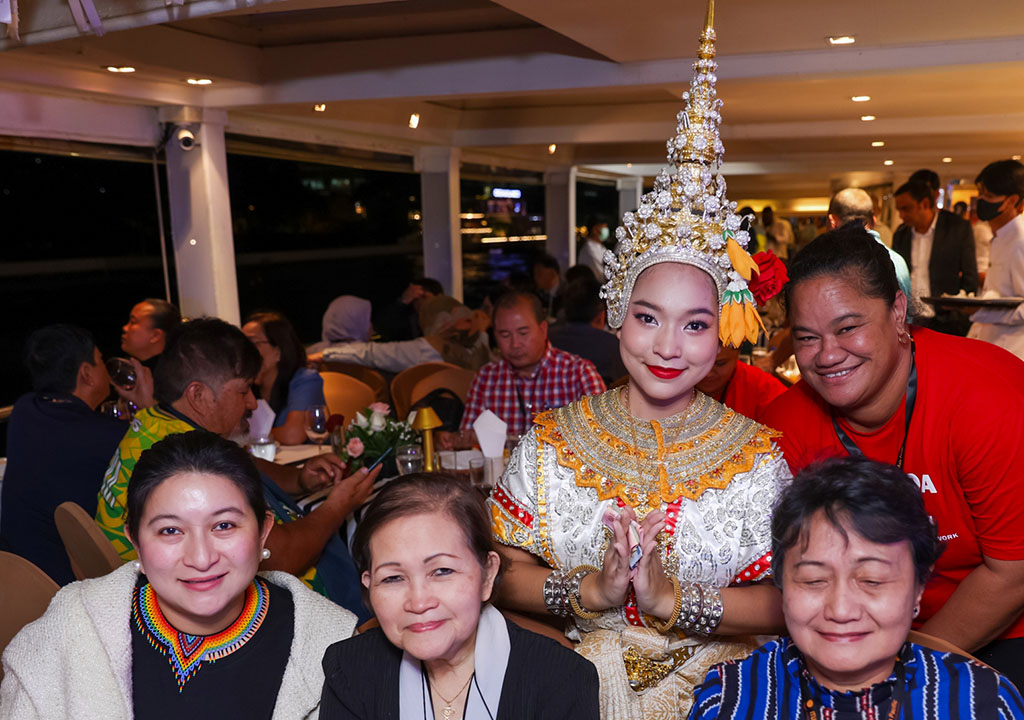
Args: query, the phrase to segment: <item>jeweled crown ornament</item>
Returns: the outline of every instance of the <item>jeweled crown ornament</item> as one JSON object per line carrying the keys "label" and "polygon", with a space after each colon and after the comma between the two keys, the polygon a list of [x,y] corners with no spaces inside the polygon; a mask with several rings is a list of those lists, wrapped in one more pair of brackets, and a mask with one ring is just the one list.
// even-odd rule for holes
{"label": "jeweled crown ornament", "polygon": [[741,218],[736,213],[736,203],[726,199],[726,183],[720,172],[724,148],[719,132],[722,102],[716,94],[714,0],[708,0],[707,13],[689,90],[681,95],[687,106],[677,114],[676,134],[667,142],[667,160],[675,170],[663,169],[655,179],[653,191],[644,194],[636,211],[625,213],[616,233],[616,252],[606,251],[604,258],[606,282],[600,291],[608,306],[608,323],[613,329],[623,326],[635,280],[645,269],[661,262],[687,263],[707,272],[715,282],[720,302],[720,337],[723,344],[739,346],[744,339],[754,342],[763,327],[747,282],[759,267],[746,251],[750,234],[741,228]]}

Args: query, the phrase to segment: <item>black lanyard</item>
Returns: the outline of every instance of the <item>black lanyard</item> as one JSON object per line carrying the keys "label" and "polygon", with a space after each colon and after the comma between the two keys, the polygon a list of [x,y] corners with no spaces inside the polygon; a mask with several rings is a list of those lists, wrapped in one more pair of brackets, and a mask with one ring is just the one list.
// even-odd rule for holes
{"label": "black lanyard", "polygon": [[[807,670],[802,668],[797,671],[800,681],[801,691],[800,700],[802,712],[801,716],[807,720],[824,720],[823,704],[819,693],[812,690],[806,676]],[[906,685],[906,672],[902,660],[898,658],[895,665],[896,684],[889,701],[889,707],[887,712],[877,715],[878,720],[896,720],[900,717],[902,702],[907,699],[908,693]],[[873,708],[874,703],[871,689],[867,690],[869,700]],[[835,716],[835,709],[833,705],[831,714]]]}
{"label": "black lanyard", "polygon": [[[912,340],[911,345],[911,368],[906,387],[905,412],[905,434],[897,456],[895,465],[902,470],[904,463],[904,456],[909,434],[909,429],[916,401],[917,385],[917,376],[915,354],[915,347]],[[833,413],[832,422],[837,437],[850,456],[863,456],[864,454],[841,426]]]}

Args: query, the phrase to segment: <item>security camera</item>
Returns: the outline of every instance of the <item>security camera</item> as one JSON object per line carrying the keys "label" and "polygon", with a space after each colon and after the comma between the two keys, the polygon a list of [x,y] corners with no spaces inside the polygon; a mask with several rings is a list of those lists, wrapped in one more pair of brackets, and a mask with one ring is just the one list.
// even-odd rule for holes
{"label": "security camera", "polygon": [[190,151],[198,144],[194,134],[192,131],[186,128],[180,128],[176,135],[177,142],[181,150],[186,151]]}

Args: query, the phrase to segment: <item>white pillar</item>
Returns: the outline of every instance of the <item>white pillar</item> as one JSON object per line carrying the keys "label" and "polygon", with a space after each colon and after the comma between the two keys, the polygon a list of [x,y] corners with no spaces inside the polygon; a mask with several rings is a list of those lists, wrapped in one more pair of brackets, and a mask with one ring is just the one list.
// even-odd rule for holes
{"label": "white pillar", "polygon": [[576,166],[550,168],[544,173],[545,191],[545,219],[547,239],[546,244],[547,252],[557,259],[563,273],[570,267],[576,264]]}
{"label": "white pillar", "polygon": [[[169,108],[161,108],[160,119],[173,127],[166,148],[167,171],[173,246],[176,266],[179,303],[182,314],[188,317],[213,316],[238,325],[240,316],[227,175],[224,127],[227,119],[225,111],[196,108]],[[183,148],[183,130],[193,134],[193,146],[189,149]]]}
{"label": "white pillar", "polygon": [[459,149],[448,147],[424,147],[418,151],[415,160],[415,169],[421,174],[421,209],[423,234],[424,276],[440,281],[447,293],[461,302],[463,298],[462,273],[462,245],[460,216]]}
{"label": "white pillar", "polygon": [[638,176],[632,176],[616,179],[616,185],[618,192],[618,213],[620,219],[625,212],[635,211],[639,205],[643,190],[643,178]]}

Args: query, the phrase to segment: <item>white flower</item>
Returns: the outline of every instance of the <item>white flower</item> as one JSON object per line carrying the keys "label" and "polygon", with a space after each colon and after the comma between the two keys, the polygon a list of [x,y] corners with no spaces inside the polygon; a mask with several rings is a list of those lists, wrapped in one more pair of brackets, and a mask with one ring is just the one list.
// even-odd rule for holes
{"label": "white flower", "polygon": [[741,219],[737,215],[733,214],[728,214],[725,219],[725,226],[728,230],[732,230],[734,231],[738,229],[741,223]]}
{"label": "white flower", "polygon": [[369,423],[367,419],[361,412],[357,412],[354,421],[356,426],[360,428],[365,429],[369,427]]}
{"label": "white flower", "polygon": [[616,228],[615,235],[617,240],[621,242],[625,239],[627,235],[624,227],[620,226]]}
{"label": "white flower", "polygon": [[645,234],[648,240],[654,240],[659,237],[661,233],[660,229],[658,225],[654,223],[646,224],[645,230]]}
{"label": "white flower", "polygon": [[749,242],[750,238],[749,232],[745,230],[738,230],[735,234],[734,238],[737,243],[744,247],[746,247]]}
{"label": "white flower", "polygon": [[385,414],[378,412],[374,412],[371,416],[369,423],[371,431],[378,432],[384,429],[387,423],[387,418]]}
{"label": "white flower", "polygon": [[642,219],[648,219],[653,213],[653,208],[645,202],[640,205],[637,211],[637,215]]}
{"label": "white flower", "polygon": [[720,207],[720,203],[719,199],[715,196],[710,196],[705,199],[705,207],[708,211],[713,212],[717,211]]}
{"label": "white flower", "polygon": [[671,204],[671,196],[670,192],[666,190],[662,190],[662,191],[658,193],[657,199],[657,203],[660,207],[665,208],[669,207]]}

